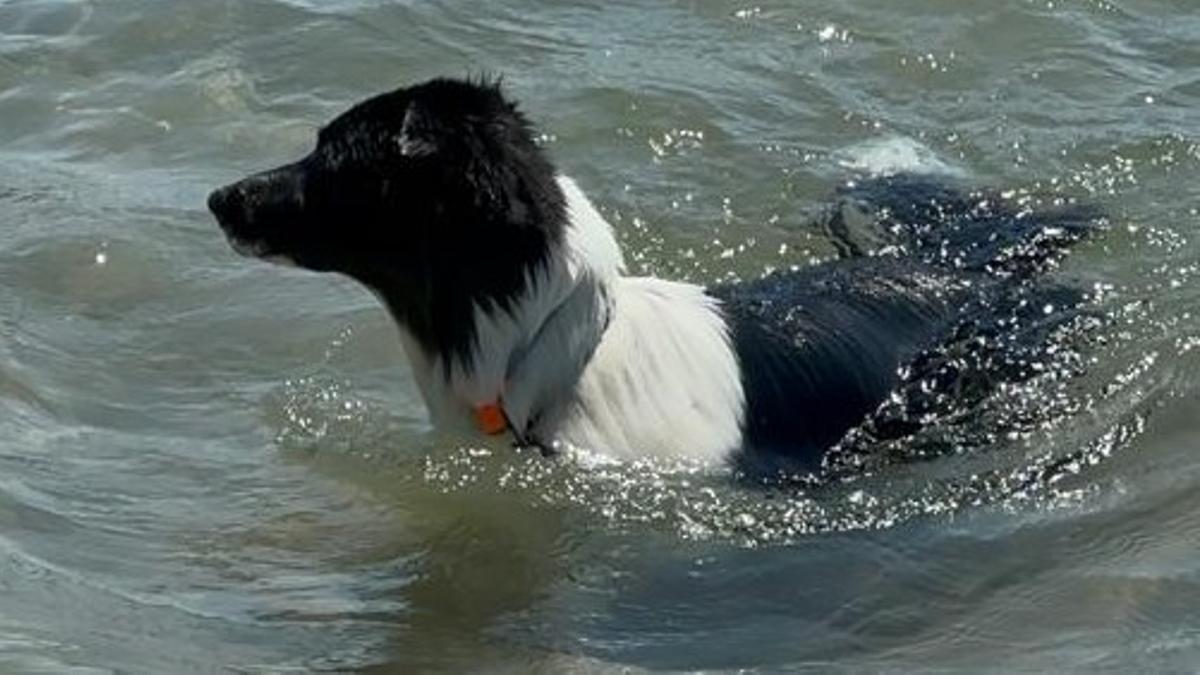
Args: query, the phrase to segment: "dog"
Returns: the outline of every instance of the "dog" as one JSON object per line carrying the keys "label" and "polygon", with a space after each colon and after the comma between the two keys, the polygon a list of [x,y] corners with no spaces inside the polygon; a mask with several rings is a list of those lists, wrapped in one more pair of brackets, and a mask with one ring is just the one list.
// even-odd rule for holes
{"label": "dog", "polygon": [[[828,223],[843,254],[836,260],[747,282],[710,288],[657,278],[628,276],[612,229],[574,181],[558,172],[536,140],[530,122],[496,82],[436,79],[363,100],[320,130],[314,151],[299,161],[253,175],[212,192],[207,203],[234,249],[244,254],[352,277],[375,293],[399,326],[400,340],[435,427],[485,437],[501,436],[551,452],[573,446],[618,459],[675,458],[758,467],[818,470],[827,451],[903,386],[908,366],[996,307],[1027,305],[1012,300],[1088,229],[1089,215],[1066,211],[1045,215],[964,194],[935,180],[903,175],[860,181],[845,188]],[[891,242],[870,253],[845,232],[846,211],[868,212]]]}

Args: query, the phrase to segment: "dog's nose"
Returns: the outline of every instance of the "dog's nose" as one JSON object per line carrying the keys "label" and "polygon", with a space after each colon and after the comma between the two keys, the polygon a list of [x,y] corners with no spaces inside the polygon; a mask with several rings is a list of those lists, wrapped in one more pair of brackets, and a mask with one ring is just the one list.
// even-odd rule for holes
{"label": "dog's nose", "polygon": [[239,183],[216,189],[209,195],[207,203],[209,209],[216,217],[219,223],[223,225],[231,224],[242,221],[245,215],[245,195]]}

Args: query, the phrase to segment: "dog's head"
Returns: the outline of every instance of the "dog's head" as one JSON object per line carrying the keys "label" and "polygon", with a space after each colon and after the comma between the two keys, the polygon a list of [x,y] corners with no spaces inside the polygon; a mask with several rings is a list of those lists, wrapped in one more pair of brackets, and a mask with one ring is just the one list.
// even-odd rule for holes
{"label": "dog's head", "polygon": [[310,270],[343,272],[382,294],[392,311],[428,346],[436,349],[458,327],[433,325],[464,321],[472,303],[503,307],[522,291],[532,268],[543,263],[554,245],[562,238],[566,220],[564,199],[553,169],[534,140],[530,126],[496,84],[440,79],[373,97],[351,108],[319,131],[315,150],[299,161],[248,177],[211,193],[207,203],[236,250],[263,258],[282,258]]}

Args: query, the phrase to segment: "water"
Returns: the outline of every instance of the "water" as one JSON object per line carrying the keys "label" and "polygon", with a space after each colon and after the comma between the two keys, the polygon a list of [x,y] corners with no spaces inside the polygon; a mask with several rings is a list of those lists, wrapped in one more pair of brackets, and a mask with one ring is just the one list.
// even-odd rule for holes
{"label": "water", "polygon": [[[1195,671],[1200,663],[1200,467],[1196,460],[1199,368],[1200,16],[1191,0],[835,1],[749,5],[721,2],[243,2],[13,0],[0,5],[0,672],[166,672],[443,669],[510,672],[619,669]],[[202,206],[209,188],[306,152],[318,125],[362,96],[435,75],[498,72],[540,126],[546,147],[616,224],[634,270],[712,283],[827,257],[834,251],[813,222],[836,184],[855,172],[905,164],[945,171],[1024,199],[1081,199],[1108,210],[1111,225],[1054,273],[1090,289],[1093,324],[1063,338],[1061,367],[901,442],[907,451],[946,446],[958,451],[930,461],[887,466],[823,490],[754,491],[690,466],[588,466],[458,447],[431,433],[390,324],[371,296],[348,281],[257,264],[232,254]]]}

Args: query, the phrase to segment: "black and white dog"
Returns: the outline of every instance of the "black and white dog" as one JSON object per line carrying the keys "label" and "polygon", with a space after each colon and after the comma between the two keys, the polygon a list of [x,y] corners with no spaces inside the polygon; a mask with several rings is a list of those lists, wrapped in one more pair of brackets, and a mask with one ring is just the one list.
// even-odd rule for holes
{"label": "black and white dog", "polygon": [[1032,276],[1085,229],[1084,216],[1063,212],[1048,217],[961,195],[932,181],[904,176],[868,181],[843,194],[843,203],[872,213],[892,242],[871,256],[849,241],[844,259],[743,284],[713,288],[625,274],[622,255],[609,225],[572,180],[556,172],[516,107],[495,84],[439,79],[367,99],[321,129],[314,152],[295,163],[257,174],[213,192],[208,204],[236,250],[267,259],[282,259],[310,270],[340,272],[358,280],[378,295],[399,325],[404,349],[435,426],[484,435],[502,434],[547,449],[576,446],[618,458],[660,457],[818,467],[824,452],[877,408],[900,383],[902,368]]}

